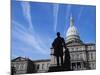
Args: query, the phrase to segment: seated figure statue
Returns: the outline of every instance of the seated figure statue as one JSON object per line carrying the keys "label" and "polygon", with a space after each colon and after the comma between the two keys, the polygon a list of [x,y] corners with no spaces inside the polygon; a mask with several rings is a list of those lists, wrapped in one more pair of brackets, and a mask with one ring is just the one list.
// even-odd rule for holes
{"label": "seated figure statue", "polygon": [[65,53],[64,63],[63,66],[67,69],[65,70],[70,71],[71,70],[70,65],[70,54],[68,48],[66,48]]}

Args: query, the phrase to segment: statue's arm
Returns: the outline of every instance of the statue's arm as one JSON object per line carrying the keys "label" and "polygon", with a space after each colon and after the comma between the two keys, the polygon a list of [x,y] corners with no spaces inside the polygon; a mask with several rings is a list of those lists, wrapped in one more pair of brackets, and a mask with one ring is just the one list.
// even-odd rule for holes
{"label": "statue's arm", "polygon": [[64,38],[62,38],[64,48],[66,49],[66,46]]}

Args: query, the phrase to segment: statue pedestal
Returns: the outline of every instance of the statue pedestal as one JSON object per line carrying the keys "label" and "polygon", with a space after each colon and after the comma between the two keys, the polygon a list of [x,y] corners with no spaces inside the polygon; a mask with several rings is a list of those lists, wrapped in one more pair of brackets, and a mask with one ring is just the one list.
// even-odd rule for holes
{"label": "statue pedestal", "polygon": [[55,49],[51,48],[51,66],[49,68],[48,72],[53,72],[66,71],[71,71],[70,66],[70,55],[68,50],[65,51],[64,58],[63,57],[64,61],[63,65],[62,66],[60,61],[61,61],[59,58],[59,62],[60,66],[57,66],[57,64],[56,57],[52,54],[54,54],[54,50]]}
{"label": "statue pedestal", "polygon": [[49,67],[48,73],[49,72],[54,72],[67,71],[72,71],[70,69],[64,66],[53,66]]}

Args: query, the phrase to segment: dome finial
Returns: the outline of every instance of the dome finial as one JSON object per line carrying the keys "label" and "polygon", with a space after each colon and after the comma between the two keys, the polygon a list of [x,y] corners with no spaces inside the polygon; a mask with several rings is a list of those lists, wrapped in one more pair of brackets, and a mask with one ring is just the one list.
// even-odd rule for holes
{"label": "dome finial", "polygon": [[73,26],[74,24],[72,14],[70,16],[70,26]]}

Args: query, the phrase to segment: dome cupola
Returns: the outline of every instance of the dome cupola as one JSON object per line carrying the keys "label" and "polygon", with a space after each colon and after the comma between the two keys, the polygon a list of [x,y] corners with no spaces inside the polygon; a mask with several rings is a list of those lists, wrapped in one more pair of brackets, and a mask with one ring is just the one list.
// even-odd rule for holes
{"label": "dome cupola", "polygon": [[74,21],[72,15],[70,17],[70,25],[67,31],[66,36],[66,43],[70,41],[76,40],[80,40],[79,34],[76,27],[74,25]]}

